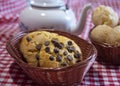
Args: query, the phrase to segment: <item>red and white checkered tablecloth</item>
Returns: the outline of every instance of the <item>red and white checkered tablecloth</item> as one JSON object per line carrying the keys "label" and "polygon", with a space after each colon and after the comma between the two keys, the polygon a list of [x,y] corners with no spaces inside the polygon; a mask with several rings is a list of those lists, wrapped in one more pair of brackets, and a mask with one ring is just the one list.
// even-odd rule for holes
{"label": "red and white checkered tablecloth", "polygon": [[[22,71],[22,70],[14,61],[14,60],[8,53],[6,49],[6,44],[7,40],[15,34],[19,32],[19,24],[18,22],[19,14],[26,4],[26,0],[0,0],[0,86],[40,86],[36,84]],[[85,76],[83,80],[78,86],[120,86],[120,66],[112,66],[98,63],[96,60],[93,65],[90,69]],[[80,16],[79,15],[78,10],[82,10],[80,9],[87,3],[91,2],[93,5],[93,7],[95,7],[101,4],[111,6],[119,15],[120,17],[120,0],[70,0],[72,1],[72,5],[71,5],[76,14],[76,17]],[[91,13],[90,11],[88,15],[84,32],[81,35],[81,37],[85,39],[88,39],[88,33],[90,29],[93,25],[91,21]]]}

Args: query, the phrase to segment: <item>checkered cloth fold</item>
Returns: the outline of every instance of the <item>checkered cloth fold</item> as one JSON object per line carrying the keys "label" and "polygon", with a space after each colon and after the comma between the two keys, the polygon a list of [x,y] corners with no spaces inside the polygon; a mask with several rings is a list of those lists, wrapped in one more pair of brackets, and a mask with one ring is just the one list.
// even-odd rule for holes
{"label": "checkered cloth fold", "polygon": [[[6,43],[10,37],[11,37],[20,31],[19,26],[19,21],[18,23],[19,18],[19,14],[21,11],[26,5],[26,0],[0,0],[0,86],[40,86],[36,84],[22,71],[22,70],[14,61],[14,60],[8,53],[6,49]],[[114,66],[106,65],[102,63],[101,64],[96,61],[95,61],[93,65],[90,69],[85,76],[83,80],[78,86],[120,86],[120,66]],[[76,14],[77,19],[78,17],[79,16],[83,6],[88,3],[92,3],[93,9],[97,6],[102,4],[103,5],[107,5],[112,7],[119,15],[120,17],[120,0],[71,0],[71,6]],[[88,34],[93,25],[91,21],[91,15],[92,11],[89,11],[86,19],[86,23],[85,28],[82,34],[81,33],[81,37],[87,40],[88,38]]]}

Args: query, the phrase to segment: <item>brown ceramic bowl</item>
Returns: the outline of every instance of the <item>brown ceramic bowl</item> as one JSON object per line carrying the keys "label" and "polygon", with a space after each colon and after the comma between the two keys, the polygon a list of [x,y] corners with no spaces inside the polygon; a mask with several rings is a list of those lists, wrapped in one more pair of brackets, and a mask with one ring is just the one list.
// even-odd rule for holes
{"label": "brown ceramic bowl", "polygon": [[120,65],[120,45],[119,47],[111,46],[110,45],[105,43],[101,44],[96,42],[91,38],[90,34],[93,29],[92,29],[89,34],[90,42],[91,40],[92,44],[94,44],[98,52],[98,55],[96,60],[99,62],[105,63],[107,65]]}
{"label": "brown ceramic bowl", "polygon": [[80,47],[83,54],[83,56],[84,60],[72,66],[60,68],[48,68],[34,67],[29,65],[25,62],[24,61],[23,57],[19,50],[19,44],[21,40],[22,37],[26,34],[28,33],[23,32],[22,34],[22,32],[18,34],[10,40],[7,43],[7,49],[9,53],[15,60],[18,64],[30,78],[31,78],[36,82],[39,84],[44,86],[49,85],[56,85],[54,86],[63,85],[75,85],[81,82],[83,79],[85,75],[94,62],[97,55],[97,53],[96,49],[93,45],[82,39],[74,35],[72,35],[68,33],[59,31],[54,31],[48,30],[46,31],[57,33],[64,36],[68,37],[74,40],[78,45]]}

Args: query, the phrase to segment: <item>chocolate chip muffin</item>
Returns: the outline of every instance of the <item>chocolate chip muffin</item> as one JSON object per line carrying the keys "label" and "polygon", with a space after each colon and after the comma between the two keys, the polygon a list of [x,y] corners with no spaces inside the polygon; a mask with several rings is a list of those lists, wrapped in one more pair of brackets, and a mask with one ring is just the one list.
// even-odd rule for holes
{"label": "chocolate chip muffin", "polygon": [[61,67],[70,66],[77,63],[78,61],[79,63],[82,59],[82,54],[81,50],[77,44],[72,40],[64,36],[60,35],[59,35],[55,33],[44,31],[34,31],[36,32],[32,32],[24,36],[21,41],[20,45],[20,49],[27,63],[34,66],[43,67],[54,68]]}

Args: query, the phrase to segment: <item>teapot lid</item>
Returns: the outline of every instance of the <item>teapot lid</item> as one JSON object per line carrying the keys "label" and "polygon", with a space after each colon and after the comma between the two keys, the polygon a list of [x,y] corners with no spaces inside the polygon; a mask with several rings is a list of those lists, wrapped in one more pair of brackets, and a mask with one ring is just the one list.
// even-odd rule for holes
{"label": "teapot lid", "polygon": [[60,7],[65,5],[63,1],[64,0],[30,0],[30,4],[33,6],[42,7]]}

